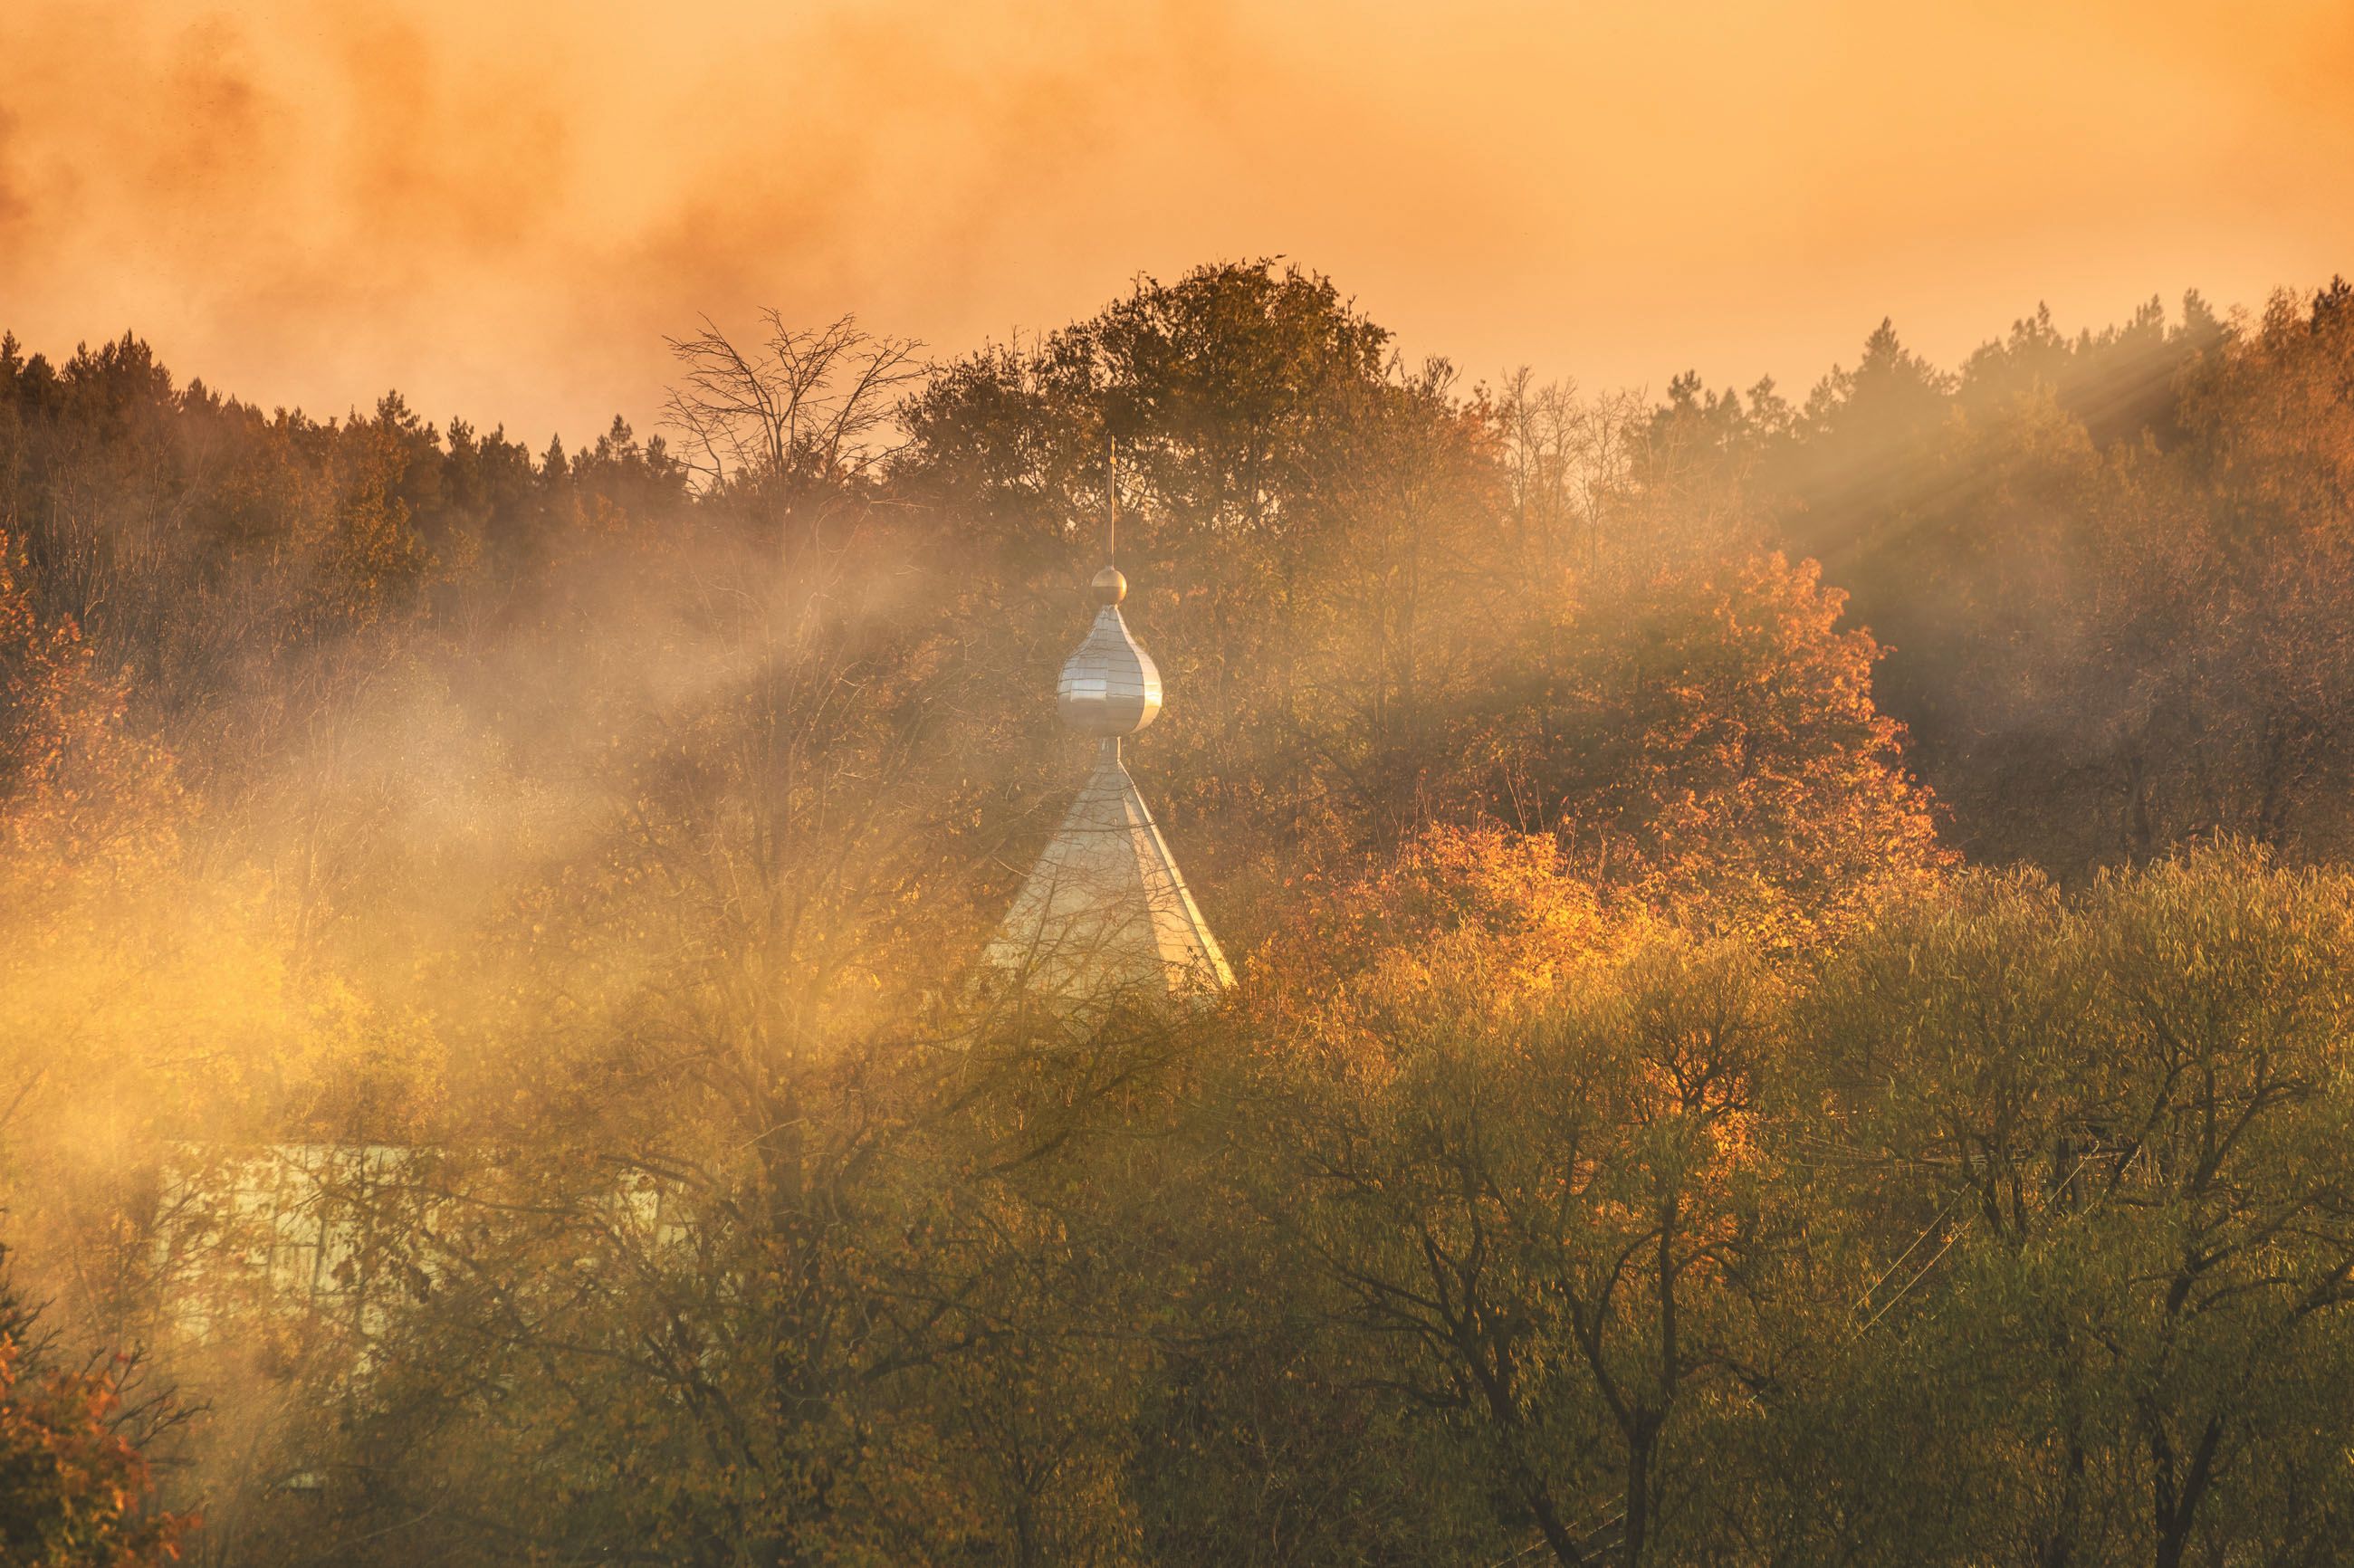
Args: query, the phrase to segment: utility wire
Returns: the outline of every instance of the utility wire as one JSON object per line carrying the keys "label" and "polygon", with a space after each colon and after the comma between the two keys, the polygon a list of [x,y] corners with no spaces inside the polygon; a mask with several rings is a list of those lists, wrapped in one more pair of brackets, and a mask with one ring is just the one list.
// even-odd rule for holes
{"label": "utility wire", "polygon": [[[1949,1234],[1941,1247],[1901,1287],[1854,1331],[1858,1339],[1880,1322],[1912,1289],[1922,1282],[1971,1226],[1967,1219]],[[1876,1292],[1930,1236],[1935,1234],[1968,1195],[1967,1191],[1957,1193],[1940,1213],[1874,1280],[1858,1301],[1858,1310],[1868,1305]],[[1581,1551],[1603,1550],[1617,1542],[1604,1537],[1614,1527],[1623,1527],[1623,1507],[1578,1537]],[[1536,1555],[1549,1544],[1542,1535],[1530,1545],[1495,1560],[1488,1568],[1511,1568]],[[2099,1150],[2089,1150],[2054,1190],[2060,1193],[2069,1190]]]}

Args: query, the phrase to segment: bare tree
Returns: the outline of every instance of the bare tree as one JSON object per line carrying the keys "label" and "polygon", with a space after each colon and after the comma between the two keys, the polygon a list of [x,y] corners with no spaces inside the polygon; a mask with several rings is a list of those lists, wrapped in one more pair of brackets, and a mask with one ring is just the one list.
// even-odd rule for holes
{"label": "bare tree", "polygon": [[665,339],[683,368],[665,405],[664,422],[683,433],[686,461],[705,491],[748,480],[855,486],[864,483],[900,444],[896,426],[898,395],[930,374],[917,341],[866,333],[849,313],[822,327],[795,327],[771,308],[761,313],[765,339],[747,349],[705,317],[702,332],[690,337]]}
{"label": "bare tree", "polygon": [[1649,404],[1639,390],[1625,389],[1586,398],[1573,380],[1538,384],[1524,366],[1509,378],[1500,405],[1513,518],[1532,564],[1548,571],[1573,565],[1589,572],[1600,566],[1605,516],[1629,492],[1649,418]]}

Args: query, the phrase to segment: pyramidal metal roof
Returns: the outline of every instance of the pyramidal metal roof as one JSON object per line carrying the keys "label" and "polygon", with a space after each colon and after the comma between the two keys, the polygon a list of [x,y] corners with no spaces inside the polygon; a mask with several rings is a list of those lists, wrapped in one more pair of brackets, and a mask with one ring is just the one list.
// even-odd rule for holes
{"label": "pyramidal metal roof", "polygon": [[1233,985],[1233,975],[1121,758],[1120,737],[1147,726],[1160,711],[1162,691],[1158,671],[1129,633],[1118,608],[1127,588],[1121,574],[1108,566],[1090,585],[1099,608],[1087,640],[1064,665],[1057,694],[1057,707],[1067,725],[1099,739],[1093,770],[1019,890],[984,959],[1030,999],[1066,1013],[1119,1001],[1199,1002]]}
{"label": "pyramidal metal roof", "polygon": [[1013,976],[1034,999],[1078,1005],[1121,996],[1201,1001],[1233,984],[1232,971],[1197,907],[1154,821],[1115,750],[1102,757],[1026,878],[987,954],[990,963]]}

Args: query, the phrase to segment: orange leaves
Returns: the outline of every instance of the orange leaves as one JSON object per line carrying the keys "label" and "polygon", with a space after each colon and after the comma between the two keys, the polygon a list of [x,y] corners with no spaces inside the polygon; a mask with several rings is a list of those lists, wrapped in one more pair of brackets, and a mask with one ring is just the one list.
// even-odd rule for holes
{"label": "orange leaves", "polygon": [[104,1376],[27,1372],[16,1341],[0,1335],[0,1560],[27,1568],[143,1568],[178,1560],[178,1540],[195,1521],[189,1517],[147,1512],[143,1505],[150,1480],[144,1459],[111,1424],[121,1400],[115,1388]]}
{"label": "orange leaves", "polygon": [[1932,876],[1953,859],[1936,842],[1932,800],[1904,771],[1898,726],[1873,705],[1870,677],[1878,649],[1866,632],[1838,629],[1843,596],[1822,586],[1813,562],[1792,566],[1779,555],[1750,556],[1702,569],[1672,566],[1593,601],[1564,628],[1553,713],[1543,716],[1558,738],[1526,762],[1558,808],[1562,836],[1581,870],[1671,916],[1778,948],[1808,947],[1851,918],[1888,887]]}
{"label": "orange leaves", "polygon": [[1549,836],[1439,829],[1269,948],[1253,975],[1268,1010],[1290,1004],[1257,1064],[1272,1132],[1251,1157],[1278,1173],[1270,1210],[1295,1233],[1347,1324],[1380,1348],[1384,1380],[1445,1415],[1467,1457],[1502,1468],[1531,1510],[1555,1510],[1558,1494],[1582,1497],[1575,1512],[1599,1512],[1593,1477],[1642,1472],[1660,1441],[1747,1397],[1722,1371],[1759,1358],[1745,1275],[1762,1267],[1774,1227],[1758,1083],[1778,1068],[1784,1012],[1780,986],[1744,948],[1662,933],[1646,915],[1609,919]]}
{"label": "orange leaves", "polygon": [[1393,863],[1340,888],[1319,887],[1300,899],[1300,916],[1248,964],[1246,978],[1258,1003],[1320,1032],[1354,1033],[1374,1015],[1469,1001],[1458,991],[1471,992],[1479,1010],[1509,1010],[1544,996],[1594,962],[1616,939],[1591,889],[1568,872],[1554,839],[1493,829],[1439,827],[1425,831]]}
{"label": "orange leaves", "polygon": [[17,559],[13,540],[0,532],[0,838],[19,868],[30,868],[48,881],[73,870],[110,869],[119,875],[136,875],[171,848],[183,804],[168,755],[122,728],[128,682],[99,673],[94,653],[70,621],[43,624],[15,575]]}

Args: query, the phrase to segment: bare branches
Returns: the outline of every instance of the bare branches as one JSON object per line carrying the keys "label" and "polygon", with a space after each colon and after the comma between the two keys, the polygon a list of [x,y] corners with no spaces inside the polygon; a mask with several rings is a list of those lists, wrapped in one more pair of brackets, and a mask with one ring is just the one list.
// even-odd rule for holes
{"label": "bare branches", "polygon": [[774,309],[762,312],[765,338],[748,349],[705,317],[699,334],[665,340],[683,369],[664,408],[664,423],[682,433],[688,465],[705,492],[744,481],[856,485],[867,480],[901,443],[896,422],[902,393],[928,378],[931,368],[915,340],[868,334],[848,313],[822,327],[795,327]]}
{"label": "bare branches", "polygon": [[1511,516],[1532,564],[1549,570],[1568,567],[1591,571],[1600,565],[1606,535],[1619,504],[1629,498],[1650,417],[1648,400],[1634,389],[1585,397],[1573,381],[1537,384],[1525,367],[1510,378],[1500,406]]}

